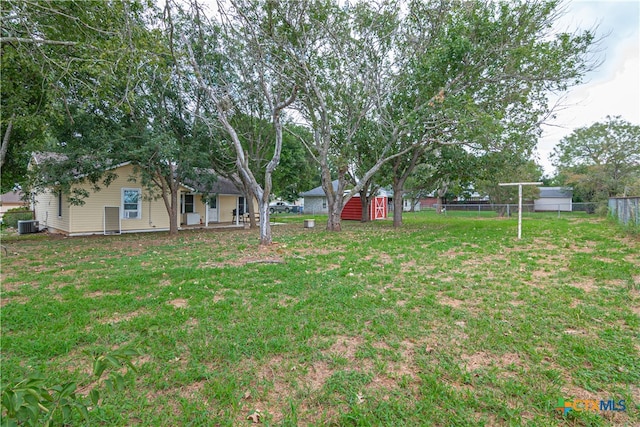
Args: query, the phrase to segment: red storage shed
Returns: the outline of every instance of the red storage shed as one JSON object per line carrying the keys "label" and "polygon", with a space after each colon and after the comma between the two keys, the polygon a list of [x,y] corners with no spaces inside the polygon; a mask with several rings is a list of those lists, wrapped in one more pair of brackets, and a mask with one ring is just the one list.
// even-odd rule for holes
{"label": "red storage shed", "polygon": [[[369,220],[387,219],[387,212],[388,200],[386,196],[376,196],[371,202],[369,208]],[[345,205],[341,214],[341,219],[346,220],[356,220],[360,221],[362,218],[362,210],[361,201],[359,196],[354,196]]]}

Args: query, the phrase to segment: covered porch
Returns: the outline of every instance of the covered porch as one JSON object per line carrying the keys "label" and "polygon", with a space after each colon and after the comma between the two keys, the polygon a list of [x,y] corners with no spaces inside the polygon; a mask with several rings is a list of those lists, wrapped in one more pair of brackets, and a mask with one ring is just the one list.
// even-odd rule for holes
{"label": "covered porch", "polygon": [[[200,188],[196,183],[184,185],[180,194],[179,227],[192,227],[196,226],[209,227],[243,227],[245,222],[249,223],[247,215],[250,199],[229,180],[219,176],[211,189]],[[254,200],[253,205],[254,209],[257,213],[257,204]],[[237,211],[241,215],[236,215]]]}

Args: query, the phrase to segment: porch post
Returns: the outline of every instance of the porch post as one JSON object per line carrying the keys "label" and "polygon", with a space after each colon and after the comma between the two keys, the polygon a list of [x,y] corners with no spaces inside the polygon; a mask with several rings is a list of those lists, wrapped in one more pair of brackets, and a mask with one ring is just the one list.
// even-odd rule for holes
{"label": "porch post", "polygon": [[204,205],[205,205],[205,228],[209,227],[208,226],[209,220],[209,201],[207,200]]}
{"label": "porch post", "polygon": [[239,197],[237,197],[236,200],[236,215],[235,217],[236,221],[236,225],[239,226]]}

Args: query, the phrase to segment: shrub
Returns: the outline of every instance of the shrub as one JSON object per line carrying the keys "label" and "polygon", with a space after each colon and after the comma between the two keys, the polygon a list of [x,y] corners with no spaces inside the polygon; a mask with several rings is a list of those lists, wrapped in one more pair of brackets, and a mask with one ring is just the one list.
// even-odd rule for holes
{"label": "shrub", "polygon": [[25,209],[26,208],[13,208],[4,213],[2,220],[3,225],[7,227],[16,228],[18,227],[18,221],[25,220],[33,220],[33,212]]}
{"label": "shrub", "polygon": [[[105,388],[109,392],[123,389],[125,384],[124,376],[117,371],[125,365],[135,372],[135,368],[131,361],[132,357],[140,355],[139,351],[131,349],[120,349],[111,353],[96,357],[93,364],[93,375],[98,383],[89,390],[78,390],[74,382],[62,384],[53,382],[40,373],[33,373],[22,379],[2,386],[0,403],[2,408],[2,427],[23,425],[30,426],[73,425],[73,420],[79,416],[89,423],[89,410],[100,403],[100,388]],[[106,371],[111,371],[106,379],[100,380]],[[88,396],[83,395],[88,391]]]}

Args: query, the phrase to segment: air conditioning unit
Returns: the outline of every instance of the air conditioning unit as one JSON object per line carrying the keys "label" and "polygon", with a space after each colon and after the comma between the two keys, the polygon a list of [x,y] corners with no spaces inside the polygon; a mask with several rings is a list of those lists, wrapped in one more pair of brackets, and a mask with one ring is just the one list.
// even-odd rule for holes
{"label": "air conditioning unit", "polygon": [[37,233],[39,230],[39,221],[35,220],[22,220],[18,221],[18,233],[21,234]]}
{"label": "air conditioning unit", "polygon": [[136,211],[125,211],[124,214],[124,218],[127,219],[137,219],[138,217],[138,212]]}

